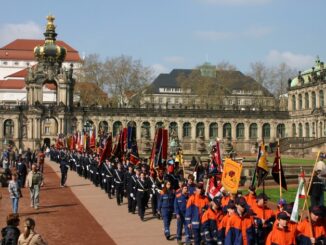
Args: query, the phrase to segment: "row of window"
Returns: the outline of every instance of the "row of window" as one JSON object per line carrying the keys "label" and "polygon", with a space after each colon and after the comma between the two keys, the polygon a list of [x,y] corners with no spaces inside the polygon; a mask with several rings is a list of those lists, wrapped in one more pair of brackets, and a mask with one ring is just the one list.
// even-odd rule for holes
{"label": "row of window", "polygon": [[[21,62],[16,61],[12,63],[14,64],[13,65],[17,66],[21,65],[25,65],[24,64],[19,63]],[[3,61],[2,64],[5,65],[9,65],[9,62],[7,61]],[[30,62],[26,62],[25,64],[27,66],[31,65],[30,64]]]}
{"label": "row of window", "polygon": [[322,122],[319,123],[319,125],[315,124],[315,122],[314,121],[310,127],[310,125],[308,122],[303,124],[299,122],[298,127],[296,124],[292,124],[292,137],[315,137],[316,135],[317,127],[318,125],[319,136],[323,136],[324,135],[324,131]]}
{"label": "row of window", "polygon": [[[238,123],[236,126],[236,133],[235,137],[240,139],[245,137],[245,127],[244,123]],[[143,122],[141,127],[142,129],[141,137],[147,137],[151,138],[150,131],[151,126],[149,122]],[[229,123],[224,123],[223,126],[223,138],[232,138],[232,125]],[[182,137],[191,137],[191,129],[192,127],[190,122],[184,122],[182,128]],[[258,127],[256,123],[252,123],[249,127],[249,138],[254,139],[258,138]],[[205,125],[202,121],[196,124],[196,137],[205,137]],[[214,138],[218,137],[218,123],[211,123],[209,126],[209,137]],[[271,129],[269,123],[264,123],[262,129],[262,137],[267,139],[271,137],[270,133]],[[174,134],[176,137],[178,134],[178,124],[175,122],[171,122],[169,125],[169,135]],[[115,137],[122,128],[122,124],[119,120],[113,123],[112,132]],[[285,125],[280,123],[277,127],[277,136],[281,138],[285,136]],[[99,124],[99,132],[108,132],[109,129],[107,121],[101,121]],[[85,123],[84,127],[84,131],[89,132],[90,129],[93,128],[94,123],[90,120]],[[164,126],[163,122],[157,122],[154,128],[159,128]],[[136,123],[134,121],[130,121],[127,126],[131,126],[136,127]],[[75,126],[72,130],[73,131],[77,130]]]}
{"label": "row of window", "polygon": [[[306,109],[313,109],[317,108],[317,97],[316,92],[313,91],[311,94],[311,108],[310,108],[310,104],[309,93],[307,92],[303,94],[296,95],[292,95],[292,110],[294,111],[298,109],[299,110]],[[321,90],[319,92],[319,107],[324,107],[324,92],[325,91]],[[297,104],[297,99],[298,101],[298,107]]]}

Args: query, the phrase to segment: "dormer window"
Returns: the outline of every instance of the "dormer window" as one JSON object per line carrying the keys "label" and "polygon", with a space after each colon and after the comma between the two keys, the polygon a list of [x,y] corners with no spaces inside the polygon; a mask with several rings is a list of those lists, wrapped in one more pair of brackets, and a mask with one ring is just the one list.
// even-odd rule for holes
{"label": "dormer window", "polygon": [[3,65],[8,65],[8,63],[9,62],[5,61],[4,60]]}
{"label": "dormer window", "polygon": [[19,62],[17,61],[13,63],[15,64],[13,65],[19,65]]}

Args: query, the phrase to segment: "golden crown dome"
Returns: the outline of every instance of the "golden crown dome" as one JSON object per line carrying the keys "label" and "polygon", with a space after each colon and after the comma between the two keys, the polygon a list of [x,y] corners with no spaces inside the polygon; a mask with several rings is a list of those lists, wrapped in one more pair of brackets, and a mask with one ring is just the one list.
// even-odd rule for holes
{"label": "golden crown dome", "polygon": [[46,30],[44,34],[45,38],[45,42],[44,45],[34,47],[34,54],[37,60],[40,62],[40,61],[53,63],[57,62],[60,64],[64,61],[67,52],[65,48],[60,46],[56,45],[56,39],[57,33],[55,32],[55,28],[56,28],[54,24],[55,17],[53,15],[49,15],[48,17],[47,15],[47,21]]}

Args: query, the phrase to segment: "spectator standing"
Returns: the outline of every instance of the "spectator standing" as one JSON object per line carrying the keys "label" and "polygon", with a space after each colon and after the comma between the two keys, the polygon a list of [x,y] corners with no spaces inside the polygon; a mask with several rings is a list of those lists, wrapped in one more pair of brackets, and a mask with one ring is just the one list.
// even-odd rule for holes
{"label": "spectator standing", "polygon": [[60,162],[61,178],[61,182],[60,186],[63,187],[67,186],[66,185],[67,175],[69,167],[68,162],[68,161],[65,154],[62,151],[60,158]]}
{"label": "spectator standing", "polygon": [[41,173],[43,173],[44,169],[44,163],[45,155],[42,149],[39,149],[39,151],[37,155],[37,160],[38,168]]}
{"label": "spectator standing", "polygon": [[12,180],[9,181],[8,188],[9,194],[12,201],[12,210],[14,214],[16,214],[18,213],[18,209],[19,199],[21,195],[20,187],[18,182],[17,179],[17,174],[15,173],[13,174],[12,175]]}
{"label": "spectator standing", "polygon": [[18,178],[18,182],[20,186],[20,188],[24,188],[26,179],[27,171],[27,167],[25,163],[21,157],[20,157],[17,163],[17,170]]}
{"label": "spectator standing", "polygon": [[7,217],[7,222],[6,220],[7,226],[2,229],[1,231],[2,237],[1,244],[9,244],[16,245],[18,241],[18,239],[20,235],[20,231],[18,228],[20,220],[18,214],[9,214]]}
{"label": "spectator standing", "polygon": [[31,207],[33,207],[36,209],[38,209],[39,205],[39,199],[40,187],[43,186],[43,176],[41,172],[37,170],[37,168],[35,164],[32,164],[32,170],[28,173],[25,186],[29,188],[30,192],[31,202]]}
{"label": "spectator standing", "polygon": [[18,241],[18,245],[27,245],[25,244],[32,245],[45,245],[47,244],[43,239],[40,234],[36,233],[34,229],[35,229],[35,221],[31,218],[26,218],[24,222],[24,233],[22,233],[19,237]]}

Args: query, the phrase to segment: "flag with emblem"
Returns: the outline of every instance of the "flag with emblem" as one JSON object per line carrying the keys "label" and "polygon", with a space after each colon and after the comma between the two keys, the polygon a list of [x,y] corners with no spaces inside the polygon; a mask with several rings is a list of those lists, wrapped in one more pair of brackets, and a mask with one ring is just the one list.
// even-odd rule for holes
{"label": "flag with emblem", "polygon": [[269,171],[269,168],[267,164],[267,154],[264,143],[262,143],[260,149],[260,155],[256,169],[257,175],[257,181],[258,181],[257,185],[258,187],[262,184],[264,180],[267,176]]}

